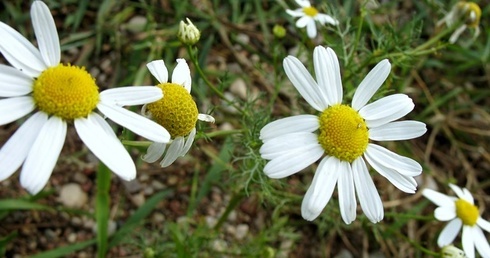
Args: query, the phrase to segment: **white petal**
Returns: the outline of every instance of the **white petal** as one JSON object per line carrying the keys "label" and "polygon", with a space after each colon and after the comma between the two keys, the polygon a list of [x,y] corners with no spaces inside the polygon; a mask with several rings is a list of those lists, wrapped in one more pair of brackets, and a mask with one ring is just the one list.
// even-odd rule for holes
{"label": "white petal", "polygon": [[294,116],[280,119],[272,122],[263,127],[260,132],[260,140],[264,141],[283,135],[298,132],[313,132],[319,128],[319,117],[312,115],[297,115],[299,116]]}
{"label": "white petal", "polygon": [[381,166],[391,169],[406,176],[416,176],[421,174],[422,170],[421,165],[417,162],[411,159],[397,154],[381,146],[374,144],[370,143],[365,151],[365,155],[369,157],[369,159]]}
{"label": "white petal", "polygon": [[[459,187],[453,184],[449,184],[449,186],[455,193],[459,198],[464,199],[467,201],[471,201],[470,200],[466,200],[465,197],[463,190]],[[473,205],[473,202],[469,202],[472,203]]]}
{"label": "white petal", "polygon": [[181,157],[186,155],[191,147],[194,141],[196,133],[196,128],[193,128],[190,133],[186,138],[186,141],[184,146],[179,156],[181,156]]}
{"label": "white petal", "polygon": [[28,94],[32,91],[33,79],[15,68],[1,64],[0,65],[0,97],[13,97],[22,96]]}
{"label": "white petal", "polygon": [[6,124],[16,120],[26,115],[35,109],[35,105],[33,100],[31,96],[22,96],[20,97],[14,97],[0,100],[0,125]]}
{"label": "white petal", "polygon": [[325,49],[323,46],[317,46],[314,50],[314,54],[313,58],[316,78],[321,92],[323,97],[329,105],[338,104],[342,102],[342,96],[343,92],[339,64],[338,59],[334,51],[330,48]]}
{"label": "white petal", "polygon": [[304,197],[301,208],[302,217],[306,220],[311,221],[317,218],[329,201],[335,188],[339,176],[341,172],[339,167],[340,163],[335,157],[324,157],[320,163],[314,175],[313,180]]}
{"label": "white petal", "polygon": [[183,85],[186,90],[190,93],[191,89],[191,85],[192,81],[189,67],[186,62],[185,59],[177,59],[177,65],[174,69],[172,75],[172,83]]}
{"label": "white petal", "polygon": [[415,193],[417,184],[413,177],[405,176],[394,170],[383,166],[379,163],[370,158],[370,157],[366,155],[364,156],[371,166],[380,174],[386,178],[396,187],[402,191],[409,193]]}
{"label": "white petal", "polygon": [[162,90],[158,87],[152,86],[130,86],[128,87],[121,87],[109,89],[105,90],[100,93],[100,101],[106,104],[113,105],[124,106],[141,105],[153,102],[159,100],[163,98],[163,94]]}
{"label": "white petal", "polygon": [[425,188],[427,189],[423,189],[422,193],[424,197],[425,197],[438,206],[445,207],[451,207],[455,208],[455,202],[457,198],[440,193],[431,189]]}
{"label": "white petal", "polygon": [[163,154],[166,148],[167,143],[158,143],[154,142],[148,147],[147,152],[142,158],[145,162],[152,163],[158,160]]}
{"label": "white petal", "polygon": [[489,222],[481,217],[480,216],[477,220],[477,225],[484,229],[485,231],[490,232],[490,222]]}
{"label": "white petal", "polygon": [[404,116],[414,109],[414,105],[413,101],[405,94],[395,94],[388,96],[384,97],[372,103],[367,105],[359,110],[359,114],[366,120],[366,123],[369,128],[377,127],[398,119]]}
{"label": "white petal", "polygon": [[317,135],[313,133],[301,132],[299,133],[294,133],[282,135],[278,137],[265,141],[263,145],[261,146],[260,151],[262,158],[270,160],[281,156],[286,155],[291,152],[298,152],[309,149],[319,146],[317,139]]}
{"label": "white petal", "polygon": [[469,191],[468,189],[464,188],[462,189],[463,191],[464,198],[462,198],[472,204],[474,204],[474,199],[472,195]]}
{"label": "white petal", "polygon": [[108,125],[106,121],[96,113],[92,113],[86,118],[74,119],[74,125],[79,136],[91,152],[96,156],[112,171],[123,179],[128,181],[134,179],[136,176],[136,168],[132,159],[125,148],[116,137],[113,131],[108,131],[105,129]]}
{"label": "white petal", "polygon": [[315,21],[311,19],[306,26],[307,32],[308,37],[312,39],[316,37],[317,35],[317,30],[316,26]]}
{"label": "white petal", "polygon": [[298,28],[302,28],[305,27],[312,22],[314,23],[314,21],[310,16],[304,15],[306,16],[303,16],[296,21],[296,25]]}
{"label": "white petal", "polygon": [[347,162],[341,160],[340,167],[340,175],[338,181],[338,185],[339,205],[342,218],[345,223],[349,224],[356,219],[356,200],[355,193],[354,184],[351,165]]}
{"label": "white petal", "polygon": [[2,22],[0,22],[0,43],[0,51],[10,64],[32,78],[36,77],[47,67],[43,60],[39,51],[25,38],[21,34]]}
{"label": "white petal", "polygon": [[168,71],[163,60],[156,60],[149,62],[147,65],[147,67],[152,75],[161,83],[167,83],[168,81]]}
{"label": "white petal", "polygon": [[372,223],[376,223],[382,220],[384,216],[384,212],[382,202],[377,190],[369,173],[367,166],[362,158],[357,158],[352,164],[353,176],[355,187],[360,204],[362,209],[368,218]]}
{"label": "white petal", "polygon": [[476,226],[473,226],[472,228],[474,244],[477,250],[481,257],[490,257],[490,246],[485,236],[480,228]]}
{"label": "white petal", "polygon": [[298,9],[294,10],[287,9],[286,12],[293,17],[300,17],[305,16],[304,12],[302,12],[302,9]]}
{"label": "white petal", "polygon": [[330,16],[325,14],[319,13],[315,16],[315,20],[319,21],[322,25],[326,23],[328,23],[332,25],[337,25],[339,24],[338,20],[337,20]]}
{"label": "white petal", "polygon": [[118,106],[112,105],[108,105],[104,103],[100,103],[96,106],[102,113],[108,117],[113,121],[118,124],[130,130],[135,133],[152,141],[156,142],[167,143],[170,139],[170,135],[167,130],[158,124],[146,118],[135,113]]}
{"label": "white petal", "polygon": [[60,62],[60,46],[59,39],[54,20],[47,5],[40,1],[34,1],[31,7],[31,11],[32,23],[36,37],[40,52],[46,65],[49,66],[57,66]]}
{"label": "white petal", "polygon": [[303,169],[307,167],[313,163],[321,157],[324,153],[323,148],[319,145],[313,145],[306,148],[301,148],[295,149],[286,154],[275,158],[268,162],[264,168],[264,173],[271,178],[283,178],[298,172]]}
{"label": "white petal", "polygon": [[328,103],[321,98],[321,93],[317,84],[312,77],[305,67],[297,58],[292,56],[289,56],[284,59],[283,64],[286,74],[294,86],[299,92],[306,101],[315,109],[322,112],[328,107]]}
{"label": "white petal", "polygon": [[198,120],[206,122],[215,123],[215,120],[213,116],[205,114],[198,114]]}
{"label": "white petal", "polygon": [[24,163],[20,176],[20,180],[21,184],[26,190],[32,194],[37,194],[46,184],[55,166],[65,140],[67,128],[67,123],[60,118],[52,116],[45,122],[31,148]]}
{"label": "white petal", "polygon": [[427,131],[426,124],[418,121],[406,120],[404,121],[398,121],[389,123],[382,126],[369,129],[369,139],[377,141],[392,141],[412,139],[421,136]]}
{"label": "white petal", "polygon": [[474,238],[474,236],[471,228],[472,227],[464,225],[466,226],[463,226],[462,235],[462,243],[463,249],[465,253],[468,258],[473,258],[475,257]]}
{"label": "white petal", "polygon": [[305,7],[310,7],[311,5],[309,0],[295,0],[295,2],[299,5],[304,8]]}
{"label": "white petal", "polygon": [[384,59],[377,64],[368,74],[361,83],[357,89],[353,97],[352,106],[355,110],[361,109],[371,98],[378,89],[379,89],[386,79],[391,71],[391,66],[390,62],[386,59]]}
{"label": "white petal", "polygon": [[48,118],[46,114],[42,112],[37,112],[22,124],[22,125],[9,139],[2,147],[0,150],[0,182],[13,174],[22,164],[26,158],[32,145],[37,137],[42,127]]}
{"label": "white petal", "polygon": [[442,206],[435,209],[434,214],[435,218],[440,221],[448,221],[453,219],[456,218],[456,211],[455,207],[446,206]]}
{"label": "white petal", "polygon": [[171,165],[180,155],[179,155],[181,152],[184,146],[184,137],[179,137],[173,140],[173,141],[170,145],[161,163],[160,162],[161,167],[167,167]]}
{"label": "white petal", "polygon": [[442,247],[452,243],[456,237],[461,228],[463,222],[459,219],[454,219],[447,224],[441,232],[438,238],[437,242],[439,247]]}

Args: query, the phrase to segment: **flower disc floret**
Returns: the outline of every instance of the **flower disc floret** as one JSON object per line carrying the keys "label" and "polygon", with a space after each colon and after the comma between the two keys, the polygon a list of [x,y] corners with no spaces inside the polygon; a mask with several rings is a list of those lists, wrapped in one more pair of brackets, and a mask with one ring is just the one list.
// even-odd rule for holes
{"label": "flower disc floret", "polygon": [[479,215],[478,208],[474,205],[465,200],[461,199],[457,199],[459,200],[455,201],[456,211],[457,217],[461,219],[464,225],[473,226],[475,225],[478,219]]}
{"label": "flower disc floret", "polygon": [[327,155],[330,155],[344,161],[352,162],[363,154],[367,147],[369,140],[368,133],[368,129],[364,120],[359,114],[359,113],[349,106],[345,105],[337,104],[326,109],[319,117],[319,130],[318,141],[325,151]]}
{"label": "flower disc floret", "polygon": [[315,7],[309,6],[303,8],[303,12],[307,15],[311,17],[315,17],[319,12],[318,11]]}
{"label": "flower disc floret", "polygon": [[59,65],[47,68],[39,76],[34,82],[33,89],[33,97],[38,109],[50,115],[56,116],[68,120],[73,120],[77,118],[87,117],[96,107],[99,102],[99,95],[98,88],[93,77],[82,67],[60,64]]}
{"label": "flower disc floret", "polygon": [[167,129],[173,139],[180,136],[187,136],[195,126],[198,118],[198,111],[197,106],[191,96],[182,85],[171,83],[163,83],[156,85],[163,90],[164,97],[158,101],[148,104],[147,109],[151,114],[155,121]]}

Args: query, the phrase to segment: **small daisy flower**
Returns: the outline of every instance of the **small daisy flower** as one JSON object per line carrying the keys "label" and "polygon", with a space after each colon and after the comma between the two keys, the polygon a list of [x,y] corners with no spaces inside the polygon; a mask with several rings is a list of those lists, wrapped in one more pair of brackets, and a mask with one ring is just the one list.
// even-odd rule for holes
{"label": "small daisy flower", "polygon": [[39,48],[37,49],[19,33],[4,23],[0,22],[0,51],[13,67],[0,64],[0,126],[13,122],[35,111],[20,127],[0,149],[0,181],[8,178],[23,164],[20,176],[21,185],[32,194],[38,193],[46,184],[52,172],[65,141],[68,123],[73,124],[80,138],[95,155],[110,169],[124,180],[133,180],[136,175],[136,168],[131,157],[103,117],[95,112],[95,108],[115,122],[144,137],[159,142],[169,142],[170,136],[164,128],[148,119],[122,108],[125,105],[139,105],[158,100],[162,95],[162,91],[151,86],[141,87],[125,87],[106,90],[100,93],[93,77],[82,67],[60,63],[60,45],[54,21],[48,8],[42,1],[34,1],[31,7],[32,22]]}
{"label": "small daisy flower", "polygon": [[297,20],[296,25],[298,28],[302,28],[306,27],[307,31],[308,38],[315,38],[317,35],[316,20],[322,25],[326,25],[324,24],[327,23],[334,25],[338,25],[338,20],[337,20],[330,16],[325,14],[320,13],[315,7],[311,6],[309,0],[295,0],[296,2],[301,8],[294,10],[286,10],[287,13],[293,17],[301,17]]}
{"label": "small daisy flower", "polygon": [[454,5],[449,13],[442,19],[437,23],[438,27],[444,23],[449,27],[450,27],[457,23],[461,22],[462,24],[454,31],[449,40],[450,43],[455,43],[461,34],[468,28],[474,29],[474,33],[473,38],[477,38],[480,33],[479,23],[481,16],[481,10],[477,3],[472,2],[460,1]]}
{"label": "small daisy flower", "polygon": [[377,64],[360,84],[354,95],[351,106],[342,103],[342,85],[338,59],[332,48],[317,46],[314,51],[313,60],[317,81],[314,80],[305,67],[296,57],[290,56],[286,57],[283,63],[286,74],[294,86],[308,103],[321,114],[315,115],[301,115],[280,119],[265,126],[260,133],[260,138],[264,143],[260,150],[261,156],[269,161],[264,168],[264,172],[271,178],[284,178],[300,171],[322,158],[309,188],[303,200],[301,210],[303,218],[311,221],[318,217],[330,199],[336,184],[338,185],[339,202],[341,215],[345,223],[349,224],[356,219],[356,192],[362,209],[371,222],[376,223],[383,219],[384,214],[381,199],[370,176],[365,160],[379,173],[401,190],[408,193],[415,193],[417,184],[413,177],[419,175],[423,168],[415,161],[392,152],[385,148],[369,141],[387,141],[411,139],[426,133],[425,124],[417,121],[394,121],[409,113],[415,107],[412,101],[406,94],[396,94],[384,97],[372,103],[366,104],[390,74],[391,66],[388,60],[383,60]]}
{"label": "small daisy flower", "polygon": [[171,142],[168,147],[166,143],[156,142],[152,143],[147,150],[147,154],[143,156],[143,160],[150,163],[157,161],[163,155],[166,149],[164,157],[160,163],[162,167],[170,166],[177,158],[185,155],[189,150],[194,140],[196,133],[195,123],[199,120],[214,123],[215,119],[210,115],[198,113],[197,105],[190,94],[191,88],[191,79],[189,67],[184,59],[177,59],[177,65],[173,71],[172,76],[172,82],[168,82],[168,71],[163,60],[156,60],[146,64],[151,73],[160,83],[154,88],[160,88],[164,94],[163,98],[155,102],[143,106],[142,112],[145,116],[149,117],[167,129],[171,136]]}
{"label": "small daisy flower", "polygon": [[445,246],[453,242],[462,227],[462,247],[467,257],[471,258],[475,257],[475,248],[482,257],[490,257],[490,246],[486,238],[483,233],[482,229],[490,233],[490,223],[481,217],[477,206],[474,205],[474,199],[470,192],[465,188],[462,189],[455,185],[449,184],[450,188],[456,193],[457,197],[449,196],[430,189],[424,189],[422,193],[425,197],[435,204],[439,206],[434,212],[435,218],[440,221],[449,221],[440,234],[437,241],[439,247]]}

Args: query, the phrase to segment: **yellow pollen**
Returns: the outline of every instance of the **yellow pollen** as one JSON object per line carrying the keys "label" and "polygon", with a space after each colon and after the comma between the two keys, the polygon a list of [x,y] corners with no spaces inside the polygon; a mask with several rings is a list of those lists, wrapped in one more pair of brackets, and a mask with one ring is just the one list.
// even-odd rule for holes
{"label": "yellow pollen", "polygon": [[164,83],[156,85],[162,89],[164,96],[162,99],[147,105],[147,109],[151,114],[155,121],[167,129],[173,139],[179,136],[187,136],[195,126],[198,115],[198,110],[196,104],[192,98],[192,97],[182,85],[171,83]]}
{"label": "yellow pollen", "polygon": [[364,153],[367,147],[369,139],[368,134],[368,129],[364,120],[358,113],[357,111],[346,105],[337,104],[329,107],[319,116],[319,130],[318,141],[324,149],[326,154],[337,158],[344,161],[352,162]]}
{"label": "yellow pollen", "polygon": [[33,89],[33,98],[39,110],[51,115],[59,117],[69,121],[77,118],[85,117],[91,113],[96,107],[99,101],[99,95],[98,88],[93,77],[82,67],[59,64],[59,65],[47,68],[39,76],[34,82]]}
{"label": "yellow pollen", "polygon": [[456,209],[456,213],[457,217],[461,219],[464,225],[473,226],[475,225],[479,216],[479,212],[477,207],[474,205],[462,199],[458,199],[455,203]]}
{"label": "yellow pollen", "polygon": [[318,10],[314,7],[310,6],[309,7],[305,7],[304,6],[303,11],[307,16],[314,17],[318,14]]}

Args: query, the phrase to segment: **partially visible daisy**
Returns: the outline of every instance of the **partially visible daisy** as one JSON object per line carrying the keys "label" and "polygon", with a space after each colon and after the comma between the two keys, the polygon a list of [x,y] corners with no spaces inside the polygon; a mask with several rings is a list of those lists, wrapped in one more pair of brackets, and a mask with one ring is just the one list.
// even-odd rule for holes
{"label": "partially visible daisy", "polygon": [[20,179],[21,185],[32,194],[38,193],[46,184],[53,170],[64,143],[68,124],[73,123],[80,138],[95,155],[110,169],[124,180],[133,180],[136,175],[136,168],[132,159],[104,118],[95,112],[96,109],[115,122],[146,138],[160,142],[169,142],[170,135],[164,128],[154,122],[121,107],[125,105],[139,105],[158,100],[162,95],[162,91],[151,86],[141,87],[125,87],[106,90],[100,93],[93,77],[82,67],[60,63],[60,45],[54,21],[47,6],[42,1],[34,1],[31,7],[32,22],[39,47],[39,51],[23,36],[5,23],[0,22],[0,51],[13,67],[0,64],[0,126],[19,119],[35,111],[20,127],[0,149],[0,181],[8,178],[23,164]]}
{"label": "partially visible daisy", "polygon": [[392,152],[385,148],[369,141],[387,141],[411,139],[426,133],[425,124],[417,121],[394,121],[409,113],[415,107],[412,101],[406,94],[396,94],[384,97],[372,103],[366,104],[390,74],[391,66],[388,60],[383,60],[374,67],[360,84],[353,97],[352,106],[342,104],[342,85],[338,59],[333,49],[316,46],[313,55],[314,68],[317,80],[316,82],[305,67],[296,57],[290,56],[286,57],[283,63],[286,74],[294,86],[308,103],[320,113],[316,115],[301,115],[280,119],[265,126],[260,133],[260,137],[264,143],[259,151],[264,159],[270,160],[264,168],[264,172],[271,178],[284,178],[300,171],[322,158],[309,188],[303,200],[301,211],[304,219],[313,220],[318,217],[330,199],[337,183],[341,216],[346,224],[350,224],[356,217],[356,192],[362,209],[371,222],[376,223],[383,219],[384,214],[381,199],[371,178],[365,160],[377,171],[401,190],[408,193],[415,193],[417,184],[413,177],[421,174],[422,168],[416,161]]}
{"label": "partially visible daisy", "polygon": [[490,223],[481,217],[477,206],[474,205],[474,199],[470,192],[465,188],[462,189],[455,185],[449,184],[450,187],[456,194],[458,198],[440,193],[430,189],[424,189],[422,194],[439,207],[434,210],[434,217],[440,221],[449,221],[440,234],[437,241],[440,248],[453,242],[462,227],[462,247],[467,257],[471,258],[475,257],[475,248],[482,257],[490,257],[490,246],[486,238],[483,233],[482,229],[490,233]]}
{"label": "partially visible daisy", "polygon": [[301,17],[297,20],[296,25],[298,28],[302,28],[306,27],[307,31],[308,38],[315,38],[317,34],[317,30],[315,22],[318,21],[322,25],[328,23],[334,25],[338,25],[338,20],[337,20],[330,16],[319,12],[315,7],[311,6],[309,0],[295,0],[297,4],[302,7],[295,10],[285,10],[288,14],[294,17]]}
{"label": "partially visible daisy", "polygon": [[444,23],[449,27],[454,26],[452,25],[459,23],[463,23],[454,31],[449,40],[450,43],[455,43],[461,34],[468,28],[474,29],[473,38],[476,38],[480,33],[479,23],[481,15],[481,10],[477,3],[472,2],[460,1],[454,5],[449,13],[442,19],[437,23],[438,27]]}
{"label": "partially visible daisy", "polygon": [[165,153],[164,157],[160,163],[162,167],[170,166],[177,158],[185,155],[189,150],[194,140],[196,133],[196,124],[197,120],[214,123],[215,119],[210,115],[198,113],[197,106],[190,94],[192,82],[189,67],[184,59],[177,59],[177,65],[173,71],[172,76],[172,82],[168,82],[168,71],[163,60],[156,60],[146,64],[151,73],[160,83],[155,88],[161,89],[164,94],[163,98],[155,102],[143,106],[142,112],[145,116],[149,117],[167,129],[171,136],[171,142],[168,147],[166,143],[156,142],[151,144],[143,158],[147,162],[155,162]]}

